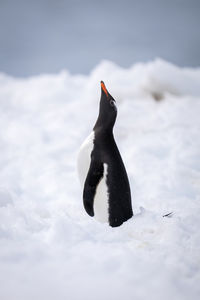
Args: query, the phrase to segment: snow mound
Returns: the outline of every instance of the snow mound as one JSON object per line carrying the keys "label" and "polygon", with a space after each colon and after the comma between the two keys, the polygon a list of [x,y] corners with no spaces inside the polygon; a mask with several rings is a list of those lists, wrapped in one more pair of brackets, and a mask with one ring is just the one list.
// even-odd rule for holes
{"label": "snow mound", "polygon": [[[0,162],[0,279],[1,283],[0,298],[6,300],[61,299],[125,299],[129,300],[158,299],[199,299],[200,263],[199,249],[200,243],[199,229],[200,225],[200,138],[200,69],[182,69],[162,60],[158,59],[146,64],[136,64],[128,69],[124,69],[109,61],[103,61],[88,76],[78,75],[71,76],[66,70],[56,74],[46,74],[25,79],[14,78],[0,73],[0,125],[1,129],[0,142],[1,151]],[[77,153],[81,143],[90,132],[97,117],[100,92],[100,80],[104,80],[109,91],[117,101],[118,109],[118,116],[115,128],[115,137],[126,166],[131,186],[134,217],[120,227],[112,228],[99,223],[85,214],[76,168]],[[172,218],[161,217],[172,210],[174,214]]]}

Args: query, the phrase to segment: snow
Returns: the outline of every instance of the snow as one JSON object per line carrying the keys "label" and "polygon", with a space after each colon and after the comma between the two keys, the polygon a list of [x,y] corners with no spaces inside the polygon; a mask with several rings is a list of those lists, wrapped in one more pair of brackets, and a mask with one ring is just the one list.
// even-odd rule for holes
{"label": "snow", "polygon": [[[128,69],[124,69],[108,61],[103,61],[88,76],[78,75],[70,75],[66,70],[56,74],[48,74],[22,79],[10,77],[0,73],[0,146],[1,150],[0,165],[0,299],[4,300],[49,299],[69,300],[89,299],[124,299],[128,300],[159,299],[194,300],[199,299],[200,287],[200,256],[199,252],[200,240],[200,138],[200,69],[182,69],[159,59],[152,62],[134,65]],[[118,228],[112,228],[98,222],[86,214],[83,208],[81,191],[76,168],[76,160],[80,145],[91,131],[97,116],[100,93],[100,79],[104,81],[111,95],[116,99],[118,107],[118,116],[115,128],[115,137],[128,172],[131,187],[133,208],[135,216]],[[161,216],[172,211],[174,216],[166,219]]]}

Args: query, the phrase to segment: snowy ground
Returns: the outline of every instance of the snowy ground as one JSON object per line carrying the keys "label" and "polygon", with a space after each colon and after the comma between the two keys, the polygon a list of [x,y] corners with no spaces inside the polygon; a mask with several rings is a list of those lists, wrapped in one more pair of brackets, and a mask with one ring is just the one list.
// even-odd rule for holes
{"label": "snowy ground", "polygon": [[[197,300],[200,292],[200,232],[200,79],[200,70],[182,69],[160,60],[146,64],[139,64],[125,70],[109,62],[103,62],[88,76],[72,76],[66,71],[53,75],[45,75],[24,79],[12,78],[0,73],[0,147],[1,151],[0,162],[0,300],[70,299],[121,300],[170,299],[183,300],[188,299]],[[83,209],[80,189],[76,169],[76,159],[79,146],[91,130],[97,116],[100,93],[100,80],[104,80],[108,89],[118,103],[118,116],[115,128],[115,137],[125,163],[131,184],[133,209],[136,216],[119,228],[111,228],[96,221],[88,216]],[[171,211],[175,212],[173,218],[163,218],[162,215]]]}

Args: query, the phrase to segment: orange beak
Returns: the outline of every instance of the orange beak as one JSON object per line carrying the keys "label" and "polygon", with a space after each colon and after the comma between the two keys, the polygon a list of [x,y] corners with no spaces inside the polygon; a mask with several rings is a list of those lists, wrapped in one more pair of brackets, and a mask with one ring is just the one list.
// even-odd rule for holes
{"label": "orange beak", "polygon": [[101,87],[104,92],[108,98],[108,93],[104,83],[105,82],[101,81]]}

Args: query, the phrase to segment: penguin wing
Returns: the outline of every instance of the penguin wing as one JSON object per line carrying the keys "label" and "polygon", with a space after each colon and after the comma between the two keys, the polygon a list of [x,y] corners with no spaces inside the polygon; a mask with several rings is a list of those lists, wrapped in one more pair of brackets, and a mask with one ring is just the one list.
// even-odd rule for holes
{"label": "penguin wing", "polygon": [[96,191],[96,189],[100,181],[103,176],[104,170],[103,163],[96,161],[93,159],[92,158],[90,165],[88,173],[85,181],[83,193],[83,201],[84,207],[86,211],[90,216],[94,216],[94,210],[93,206],[94,202],[94,198]]}

